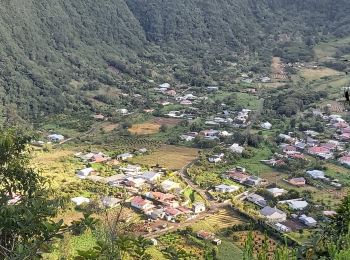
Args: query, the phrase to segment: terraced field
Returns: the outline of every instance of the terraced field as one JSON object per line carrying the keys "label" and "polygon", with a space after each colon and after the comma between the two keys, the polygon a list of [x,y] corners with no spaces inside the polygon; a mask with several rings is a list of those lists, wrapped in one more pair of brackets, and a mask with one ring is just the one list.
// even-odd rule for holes
{"label": "terraced field", "polygon": [[246,220],[239,216],[233,211],[229,209],[222,209],[217,213],[198,222],[193,225],[192,227],[194,231],[204,230],[216,233],[225,228],[230,227],[234,225],[242,224],[246,222]]}

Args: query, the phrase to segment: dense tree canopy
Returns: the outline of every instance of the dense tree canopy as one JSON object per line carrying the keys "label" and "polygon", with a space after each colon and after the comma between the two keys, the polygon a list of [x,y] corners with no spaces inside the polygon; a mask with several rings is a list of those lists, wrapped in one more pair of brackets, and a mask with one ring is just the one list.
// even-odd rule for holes
{"label": "dense tree canopy", "polygon": [[[235,53],[256,53],[264,65],[274,51],[289,61],[309,59],[312,55],[311,47],[321,39],[331,34],[342,36],[349,34],[349,1],[313,0],[302,1],[272,0],[257,1],[253,0],[191,1],[130,0],[102,1],[63,0],[59,1],[47,0],[16,0],[3,2],[0,9],[0,97],[3,115],[7,117],[18,116],[34,119],[44,115],[68,111],[72,112],[91,108],[91,104],[85,92],[96,90],[104,85],[114,88],[124,88],[121,83],[121,75],[128,75],[140,79],[155,72],[147,65],[147,61],[158,63],[173,63],[176,55],[183,55],[187,58],[203,58],[203,62],[190,64],[184,63],[187,71],[197,77],[185,76],[177,73],[177,78],[189,84],[198,85],[205,83],[209,60],[224,56],[226,60],[235,60]],[[107,103],[115,104],[122,101],[107,99]],[[262,69],[253,65],[252,70]],[[99,96],[99,100],[105,100],[104,96]]]}

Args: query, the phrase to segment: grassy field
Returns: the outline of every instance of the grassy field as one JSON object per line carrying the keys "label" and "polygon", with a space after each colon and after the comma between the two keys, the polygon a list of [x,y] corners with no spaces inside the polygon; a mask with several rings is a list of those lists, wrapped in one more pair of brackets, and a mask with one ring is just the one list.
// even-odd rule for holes
{"label": "grassy field", "polygon": [[78,252],[79,251],[85,251],[90,249],[96,246],[96,241],[91,232],[89,231],[88,231],[83,234],[78,236],[66,236],[64,242],[61,243],[56,245],[54,250],[53,252],[48,254],[44,254],[43,259],[46,260],[74,259]]}
{"label": "grassy field", "polygon": [[161,126],[161,125],[156,124],[152,123],[147,123],[148,122],[144,123],[131,125],[133,126],[127,130],[134,135],[147,135],[154,134],[158,133]]}
{"label": "grassy field", "polygon": [[58,188],[62,185],[72,182],[77,182],[78,180],[75,176],[75,171],[83,166],[81,162],[73,158],[75,152],[71,150],[57,149],[53,149],[49,152],[39,151],[34,152],[31,162],[31,165],[41,173],[44,177],[48,177],[53,189]]}
{"label": "grassy field", "polygon": [[333,69],[327,68],[320,68],[314,69],[304,68],[300,70],[300,75],[305,79],[308,81],[317,80],[324,77],[327,77],[339,75],[343,75],[345,73],[342,73]]}
{"label": "grassy field", "polygon": [[327,163],[325,166],[327,167],[326,174],[330,176],[339,180],[341,184],[342,183],[345,184],[348,186],[350,186],[350,169],[346,168],[342,166],[333,164],[331,163]]}
{"label": "grassy field", "polygon": [[260,160],[264,160],[268,159],[272,155],[271,150],[266,147],[262,147],[264,148],[254,149],[254,156],[250,158],[243,158],[238,162],[239,166],[245,167],[248,171],[254,174],[260,175],[264,173],[272,171],[270,167],[260,162]]}
{"label": "grassy field", "polygon": [[220,260],[226,260],[230,259],[239,260],[243,259],[243,257],[241,249],[231,242],[223,239],[222,242],[223,243],[219,246],[218,247],[218,252],[217,259]]}
{"label": "grassy field", "polygon": [[339,39],[335,39],[337,40],[322,43],[316,46],[314,49],[316,57],[321,61],[326,60],[334,56],[339,48],[340,47],[344,46],[348,46],[350,43],[350,37],[346,37],[348,38]]}
{"label": "grassy field", "polygon": [[312,232],[308,230],[304,230],[302,234],[298,232],[292,232],[285,235],[296,241],[300,244],[304,244],[308,242],[311,242],[311,238]]}
{"label": "grassy field", "polygon": [[158,164],[163,167],[170,169],[180,169],[197,157],[198,149],[192,148],[183,147],[168,145],[163,145],[158,149],[154,152],[148,155],[142,156],[137,157],[132,159],[133,163],[150,166]]}

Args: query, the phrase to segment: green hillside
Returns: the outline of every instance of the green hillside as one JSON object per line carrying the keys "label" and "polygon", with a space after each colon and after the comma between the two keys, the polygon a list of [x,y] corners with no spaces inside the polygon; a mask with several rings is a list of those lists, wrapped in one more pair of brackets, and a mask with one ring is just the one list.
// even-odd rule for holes
{"label": "green hillside", "polygon": [[[84,0],[5,0],[0,7],[0,86],[1,112],[7,119],[21,117],[27,119],[34,119],[53,113],[91,109],[92,105],[89,97],[82,89],[96,90],[102,85],[120,89],[131,78],[141,80],[158,63],[169,63],[169,53],[173,61],[181,56],[188,60],[203,57],[204,53],[208,56],[226,55],[228,59],[232,56],[232,51],[239,53],[255,53],[262,62],[267,61],[274,51],[283,56],[286,48],[296,45],[301,54],[293,59],[306,59],[310,57],[311,46],[320,40],[331,35],[342,36],[349,34],[350,22],[349,14],[350,4],[347,0],[336,1],[326,0],[289,1],[285,0],[190,0],[106,0],[102,1]],[[115,99],[108,102],[113,104]],[[189,65],[182,61],[184,66]]]}

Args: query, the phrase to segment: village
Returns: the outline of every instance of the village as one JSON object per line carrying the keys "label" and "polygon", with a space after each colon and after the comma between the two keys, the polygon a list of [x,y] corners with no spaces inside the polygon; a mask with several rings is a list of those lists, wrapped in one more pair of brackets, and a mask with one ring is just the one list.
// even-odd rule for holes
{"label": "village", "polygon": [[[249,72],[240,74],[233,90],[223,85],[211,85],[204,88],[167,83],[153,84],[149,90],[155,103],[141,111],[129,106],[114,108],[108,113],[97,113],[90,115],[91,128],[74,137],[68,132],[51,129],[43,131],[42,138],[32,144],[43,149],[63,150],[66,157],[59,159],[64,162],[72,187],[65,194],[70,199],[70,215],[97,208],[106,211],[125,210],[128,216],[125,221],[135,221],[134,233],[151,240],[156,249],[169,236],[181,237],[188,236],[192,242],[183,246],[200,241],[239,252],[245,243],[244,239],[227,236],[232,233],[246,238],[249,230],[253,230],[257,240],[266,232],[272,244],[285,243],[301,246],[311,242],[315,234],[335,216],[338,204],[347,193],[350,182],[350,153],[349,149],[350,131],[349,119],[346,115],[346,110],[321,97],[322,103],[316,106],[314,99],[308,106],[295,112],[295,118],[279,114],[274,109],[272,100],[277,98],[263,91],[276,84],[290,80],[287,70],[293,68],[304,70],[320,70],[315,64],[284,64],[280,62],[270,77]],[[261,238],[256,246],[256,250],[263,245]],[[142,96],[133,97],[142,100]],[[64,185],[67,180],[62,178]],[[64,152],[68,147],[69,153]]]}
{"label": "village", "polygon": [[[329,175],[323,171],[321,166],[306,169],[301,172],[291,174],[281,181],[286,184],[280,187],[278,183],[274,182],[247,170],[239,165],[222,172],[219,177],[221,182],[206,188],[200,187],[187,171],[187,165],[182,169],[172,172],[159,165],[151,167],[129,163],[130,159],[146,155],[151,152],[145,148],[140,149],[115,155],[113,158],[102,152],[79,152],[73,155],[83,163],[85,168],[76,169],[76,177],[84,181],[90,181],[116,188],[120,191],[117,197],[109,196],[99,197],[103,206],[107,208],[114,208],[123,204],[140,214],[144,222],[143,228],[139,231],[143,236],[155,238],[166,231],[180,229],[187,225],[210,214],[214,208],[223,207],[232,207],[254,221],[263,221],[274,230],[281,233],[310,231],[326,221],[336,213],[335,208],[327,207],[324,203],[318,204],[313,200],[308,193],[297,191],[306,187],[314,187],[325,190],[329,187],[340,190],[346,184],[333,175]],[[259,163],[267,165],[273,169],[284,169],[292,160],[306,165],[310,158],[323,161],[329,161],[346,167],[350,167],[350,155],[347,149],[347,142],[350,138],[350,125],[339,115],[334,114],[326,115],[319,110],[312,110],[312,116],[324,122],[329,139],[325,138],[325,135],[309,129],[298,133],[290,132],[276,135],[277,150],[271,157],[262,159]],[[182,142],[194,144],[199,139],[220,144],[220,153],[206,152],[204,155],[208,163],[219,168],[228,163],[226,159],[227,154],[234,154],[239,157],[243,155],[247,147],[243,144],[222,142],[223,139],[232,138],[233,134],[227,128],[239,128],[243,130],[253,126],[267,132],[274,128],[269,121],[253,121],[252,110],[243,108],[235,113],[232,119],[231,114],[225,109],[222,118],[216,115],[210,116],[204,122],[204,130],[183,133],[178,137]],[[182,194],[188,186],[188,182],[192,183],[192,188],[200,195],[197,200],[191,201]],[[221,241],[212,233],[205,230],[200,230],[197,236],[203,239],[209,239],[219,245]],[[91,202],[89,198],[79,196],[70,199],[78,206]],[[57,134],[51,134],[47,137],[51,142],[56,143],[64,142],[64,136]],[[108,165],[112,170],[103,176],[98,172],[102,165]],[[184,117],[186,115],[169,112],[168,117]],[[193,94],[188,94],[180,102],[194,99]],[[238,205],[242,203],[246,206],[244,211]],[[95,116],[96,121],[103,118]]]}

